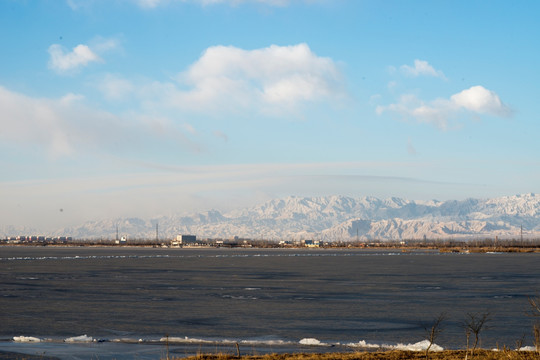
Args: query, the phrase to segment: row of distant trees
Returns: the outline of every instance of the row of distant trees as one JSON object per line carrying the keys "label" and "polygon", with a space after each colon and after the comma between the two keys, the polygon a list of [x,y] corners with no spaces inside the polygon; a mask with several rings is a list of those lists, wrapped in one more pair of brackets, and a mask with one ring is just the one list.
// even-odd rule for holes
{"label": "row of distant trees", "polygon": [[[540,248],[540,239],[499,239],[485,238],[481,239],[460,240],[448,239],[398,240],[394,241],[388,240],[373,240],[368,242],[359,240],[347,241],[342,240],[319,242],[319,247],[357,247],[362,248],[366,247],[425,248],[499,248]],[[21,243],[44,244],[66,243],[78,245],[118,245],[118,240],[114,238],[99,238],[45,237],[26,237],[23,239],[8,237],[0,238],[0,243]],[[196,241],[198,245],[202,245],[231,246],[235,247],[248,246],[264,248],[270,248],[303,246],[303,241],[286,241],[263,239],[226,239],[218,238],[214,239],[208,238]],[[161,246],[170,244],[171,239],[145,238],[139,238],[131,237],[121,244],[136,246]]]}

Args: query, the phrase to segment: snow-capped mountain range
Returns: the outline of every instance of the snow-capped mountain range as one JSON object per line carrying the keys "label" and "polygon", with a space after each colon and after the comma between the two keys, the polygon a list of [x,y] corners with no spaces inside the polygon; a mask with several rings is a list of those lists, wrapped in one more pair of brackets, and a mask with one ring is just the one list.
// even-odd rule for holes
{"label": "snow-capped mountain range", "polygon": [[89,222],[77,227],[61,229],[56,232],[60,235],[69,235],[75,238],[115,238],[117,225],[121,235],[133,238],[155,238],[158,222],[160,239],[172,238],[179,234],[195,234],[199,238],[230,238],[236,236],[243,238],[277,240],[321,239],[327,241],[370,240],[433,239],[482,239],[487,237],[520,238],[522,226],[524,238],[540,238],[540,194],[528,194],[487,199],[468,199],[461,201],[415,201],[398,198],[380,199],[373,197],[354,198],[341,196],[313,197],[290,197],[272,200],[254,207],[222,213],[216,210],[182,216],[163,216],[150,219],[128,218]]}

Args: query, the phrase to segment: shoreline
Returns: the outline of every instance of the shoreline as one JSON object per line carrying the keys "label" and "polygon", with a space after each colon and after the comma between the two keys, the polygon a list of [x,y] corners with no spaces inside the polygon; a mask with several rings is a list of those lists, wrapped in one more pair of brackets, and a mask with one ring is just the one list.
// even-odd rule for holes
{"label": "shoreline", "polygon": [[40,355],[36,354],[30,354],[17,352],[5,351],[0,350],[0,360],[61,360],[60,358],[52,356],[47,356],[43,354]]}
{"label": "shoreline", "polygon": [[[535,350],[519,350],[504,348],[488,350],[483,349],[455,350],[429,351],[429,354],[424,351],[396,350],[379,350],[375,351],[363,350],[348,352],[332,352],[320,353],[316,352],[310,353],[303,352],[285,353],[251,354],[233,354],[233,352],[199,353],[192,355],[179,356],[173,352],[166,351],[159,355],[149,357],[156,360],[271,360],[423,360],[427,359],[440,360],[461,360],[465,359],[478,360],[536,360],[540,358],[540,353]],[[62,360],[63,357],[51,356],[44,353],[35,354],[0,350],[0,360]],[[89,354],[90,358],[100,358],[98,354]]]}
{"label": "shoreline", "polygon": [[418,359],[449,360],[461,360],[465,359],[488,360],[537,360],[540,355],[535,351],[523,351],[504,349],[494,350],[476,349],[473,354],[470,350],[445,350],[437,352],[430,351],[427,355],[425,351],[414,351],[394,350],[371,352],[366,351],[350,353],[321,353],[307,354],[303,353],[291,354],[244,355],[242,356],[223,354],[201,354],[185,358],[170,357],[171,360],[181,359],[188,360],[414,360]]}
{"label": "shoreline", "polygon": [[221,246],[201,245],[177,247],[163,246],[144,244],[102,244],[104,243],[87,243],[60,244],[48,243],[25,243],[21,244],[9,243],[0,243],[0,247],[55,248],[103,248],[126,249],[139,249],[183,250],[228,249],[241,249],[245,250],[252,249],[256,250],[259,249],[269,250],[273,249],[280,250],[307,250],[311,251],[326,250],[394,250],[406,253],[412,251],[437,251],[441,253],[540,253],[540,245],[525,246],[507,245],[486,246],[468,245],[453,246],[435,245],[417,245],[419,244],[405,245],[382,244],[375,246],[359,246],[349,245],[339,246],[335,245],[329,246],[310,247],[300,246]]}
{"label": "shoreline", "polygon": [[[0,352],[12,352],[17,353],[32,352],[36,354],[48,354],[77,352],[83,349],[92,349],[97,353],[104,350],[129,353],[144,349],[153,349],[160,353],[170,352],[175,354],[182,353],[186,356],[201,354],[212,356],[216,354],[230,356],[267,356],[274,354],[343,354],[400,352],[405,353],[425,353],[428,348],[430,353],[459,352],[467,351],[465,347],[441,347],[436,341],[431,343],[426,339],[414,343],[398,342],[382,342],[374,343],[363,341],[347,343],[322,342],[313,338],[305,338],[299,341],[267,340],[241,340],[227,339],[222,341],[209,339],[167,336],[168,337],[139,339],[133,338],[103,339],[94,338],[86,335],[81,335],[76,337],[66,338],[40,338],[24,336],[0,339]],[[519,343],[515,345],[502,345],[498,342],[492,348],[476,348],[483,351],[497,351],[530,352],[537,353],[538,349],[534,345]]]}

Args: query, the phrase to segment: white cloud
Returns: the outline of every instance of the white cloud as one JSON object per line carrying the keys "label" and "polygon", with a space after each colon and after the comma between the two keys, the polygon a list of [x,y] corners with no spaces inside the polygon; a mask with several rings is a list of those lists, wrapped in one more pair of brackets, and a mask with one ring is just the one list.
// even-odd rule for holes
{"label": "white cloud", "polygon": [[27,143],[44,145],[52,156],[71,154],[73,150],[72,145],[69,139],[69,135],[66,129],[67,125],[65,120],[61,114],[63,110],[76,100],[77,97],[73,95],[68,95],[62,99],[54,101],[46,99],[32,99],[23,95],[11,92],[0,86],[0,110],[3,115],[0,119],[0,124],[2,128],[0,136],[4,141],[19,142],[23,141]]}
{"label": "white cloud", "polygon": [[292,107],[304,102],[327,100],[343,95],[342,77],[333,59],[316,56],[305,43],[291,46],[281,46],[273,45],[263,49],[246,50],[230,46],[216,46],[208,48],[198,60],[179,76],[179,83],[191,88],[186,91],[180,90],[176,87],[168,89],[171,105],[199,110],[210,109],[230,109]]}
{"label": "white cloud", "polygon": [[377,107],[376,111],[379,115],[385,112],[393,112],[398,114],[405,118],[413,118],[418,121],[428,123],[434,125],[443,130],[446,130],[450,119],[455,117],[460,112],[464,111],[469,114],[478,115],[487,114],[499,117],[507,117],[512,115],[512,110],[502,102],[496,93],[481,86],[474,86],[451,96],[450,99],[437,99],[427,103],[419,99],[413,95],[403,95],[398,103]]}
{"label": "white cloud", "polygon": [[58,73],[69,73],[95,62],[103,62],[103,59],[98,55],[116,48],[119,46],[118,40],[111,38],[108,39],[99,37],[91,41],[91,45],[80,44],[76,46],[70,51],[59,44],[54,44],[49,47],[48,50],[50,57],[48,67]]}
{"label": "white cloud", "polygon": [[81,153],[93,153],[97,151],[107,152],[117,147],[129,150],[139,149],[161,143],[164,140],[177,144],[192,151],[199,151],[199,147],[188,139],[184,133],[190,131],[177,126],[167,118],[154,116],[134,115],[123,117],[89,107],[84,104],[84,97],[76,94],[68,94],[58,99],[34,98],[14,92],[0,86],[0,129],[0,141],[15,144],[26,143],[43,150],[52,158],[70,156]]}
{"label": "white cloud", "polygon": [[115,75],[107,75],[97,85],[106,98],[113,100],[126,100],[130,96],[137,100],[144,112],[161,113],[169,112],[172,116],[181,117],[187,113],[222,114],[253,114],[274,115],[291,114],[296,115],[301,106],[308,103],[342,101],[346,96],[342,75],[336,63],[330,58],[317,56],[305,43],[291,46],[281,46],[273,45],[262,49],[246,50],[231,46],[214,46],[206,49],[198,60],[174,78],[175,82],[164,82],[143,80],[131,81]]}
{"label": "white cloud", "polygon": [[496,93],[481,86],[474,86],[450,97],[450,100],[457,106],[466,109],[470,111],[482,114],[487,113],[495,116],[504,117],[510,116],[512,112],[510,108],[503,104],[499,97]]}
{"label": "white cloud", "polygon": [[54,44],[49,47],[48,51],[50,55],[49,67],[57,72],[62,73],[82,67],[92,62],[98,62],[103,60],[96,54],[86,45],[80,44],[75,47],[71,52],[67,52],[65,48],[58,44]]}
{"label": "white cloud", "polygon": [[428,76],[437,77],[443,79],[447,79],[441,70],[436,70],[426,61],[416,59],[414,62],[414,67],[407,65],[402,65],[400,68],[402,72],[409,76],[415,77],[423,75]]}

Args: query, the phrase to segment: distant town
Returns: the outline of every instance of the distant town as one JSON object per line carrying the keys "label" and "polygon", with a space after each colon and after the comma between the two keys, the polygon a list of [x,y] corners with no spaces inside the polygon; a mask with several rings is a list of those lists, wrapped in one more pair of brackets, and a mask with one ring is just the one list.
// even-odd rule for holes
{"label": "distant town", "polygon": [[161,239],[157,237],[153,239],[130,238],[126,236],[118,236],[113,239],[108,238],[94,239],[76,239],[70,236],[57,236],[53,237],[33,235],[29,236],[3,237],[0,241],[0,245],[27,246],[122,246],[164,248],[286,248],[393,248],[405,251],[413,249],[436,249],[442,252],[487,252],[491,251],[506,252],[540,252],[540,239],[486,239],[454,240],[434,239],[387,241],[389,240],[364,242],[360,241],[340,241],[324,242],[319,240],[309,239],[295,241],[291,240],[274,240],[246,239],[238,237],[233,237],[229,239],[214,239],[208,238],[198,239],[196,235],[178,235],[173,239]]}
{"label": "distant town", "polygon": [[59,236],[53,237],[32,235],[34,236],[26,236],[6,237],[0,240],[0,244],[23,245],[98,245],[111,246],[115,245],[134,246],[150,246],[167,248],[194,247],[318,247],[331,246],[335,243],[324,243],[318,240],[309,240],[292,241],[284,240],[280,241],[247,239],[236,237],[229,239],[213,239],[207,238],[198,240],[196,235],[178,235],[173,239],[161,240],[157,237],[153,239],[130,238],[127,236],[118,236],[113,239],[75,239],[70,236]]}

